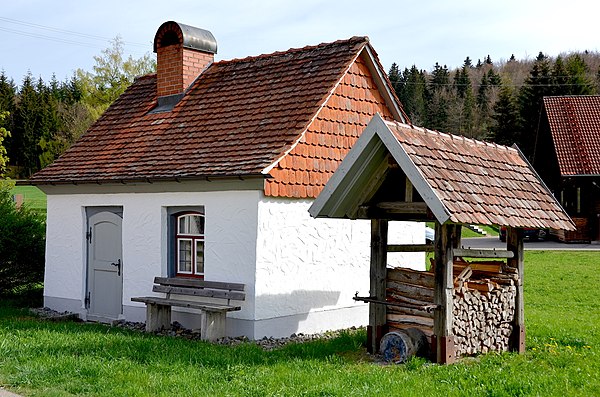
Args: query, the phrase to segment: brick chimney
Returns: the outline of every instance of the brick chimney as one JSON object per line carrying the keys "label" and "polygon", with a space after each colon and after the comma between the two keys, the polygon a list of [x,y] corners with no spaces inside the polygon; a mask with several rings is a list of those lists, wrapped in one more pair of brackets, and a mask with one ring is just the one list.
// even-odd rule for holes
{"label": "brick chimney", "polygon": [[161,97],[182,94],[203,70],[209,66],[214,60],[214,55],[217,51],[217,44],[212,32],[168,20],[160,26],[154,38],[154,51],[157,55],[157,96]]}

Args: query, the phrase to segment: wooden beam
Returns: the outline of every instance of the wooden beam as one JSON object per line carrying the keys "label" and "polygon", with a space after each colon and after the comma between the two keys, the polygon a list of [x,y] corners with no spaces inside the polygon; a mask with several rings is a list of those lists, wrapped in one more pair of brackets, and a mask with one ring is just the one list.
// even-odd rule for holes
{"label": "wooden beam", "polygon": [[426,203],[422,202],[382,202],[371,205],[361,205],[355,213],[357,219],[383,219],[405,221],[413,220],[416,221],[428,221],[433,219],[433,215],[428,209]]}
{"label": "wooden beam", "polygon": [[425,202],[379,202],[374,205],[377,209],[384,210],[390,213],[411,214],[427,214],[427,206]]}
{"label": "wooden beam", "polygon": [[408,202],[412,202],[413,200],[413,186],[411,182],[407,176],[405,179],[406,188],[405,186],[405,201]]}
{"label": "wooden beam", "polygon": [[443,364],[455,362],[454,343],[454,338],[452,333],[453,321],[453,261],[454,257],[453,248],[456,231],[456,226],[449,224],[440,224],[436,220],[435,227],[435,274],[434,303],[437,307],[434,318],[434,330],[435,362]]}
{"label": "wooden beam", "polygon": [[[388,220],[374,219],[371,222],[371,244],[370,267],[370,296],[379,301],[386,301],[386,282],[387,250],[388,228]],[[369,352],[373,354],[379,352],[379,345],[381,338],[385,333],[386,319],[386,309],[385,305],[374,303],[369,303],[369,320],[367,348]]]}
{"label": "wooden beam", "polygon": [[435,246],[432,244],[418,244],[396,245],[391,245],[391,244],[387,246],[387,252],[433,252]]}
{"label": "wooden beam", "polygon": [[514,252],[510,250],[503,250],[481,249],[454,249],[454,256],[457,257],[485,258],[514,258],[515,256]]}
{"label": "wooden beam", "polygon": [[525,353],[525,334],[524,311],[523,281],[524,267],[524,256],[523,229],[519,228],[513,228],[509,227],[507,230],[507,249],[515,253],[513,258],[508,259],[507,265],[516,269],[518,277],[516,284],[515,309],[513,324],[513,331],[510,342],[510,349],[519,353]]}

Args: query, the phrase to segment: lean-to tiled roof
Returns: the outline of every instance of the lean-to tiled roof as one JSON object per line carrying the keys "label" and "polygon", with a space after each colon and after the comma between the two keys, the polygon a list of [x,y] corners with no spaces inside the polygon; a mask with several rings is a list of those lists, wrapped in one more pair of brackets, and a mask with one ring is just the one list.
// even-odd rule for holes
{"label": "lean-to tiled roof", "polygon": [[[380,67],[366,36],[266,55],[213,63],[199,76],[171,112],[149,113],[156,105],[156,74],[139,78],[70,149],[54,163],[34,175],[30,181],[35,184],[60,183],[100,183],[204,178],[274,174],[265,193],[272,196],[315,197],[326,180],[317,180],[322,173],[327,177],[336,169],[321,160],[333,159],[336,165],[374,113],[381,112],[393,117],[377,90],[382,88],[382,81],[389,88],[389,82],[379,76],[377,86],[365,65],[369,61]],[[307,162],[311,162],[310,189],[296,173],[307,167]],[[331,107],[347,114],[345,118],[328,125]],[[319,140],[311,153],[294,149],[313,139]],[[337,129],[315,137],[310,132],[324,127]],[[354,131],[349,142],[344,136],[343,125],[350,126],[347,131]],[[282,160],[302,152],[305,159]],[[402,109],[390,90],[398,114]]]}
{"label": "lean-to tiled roof", "polygon": [[600,175],[600,96],[557,96],[544,98],[544,103],[557,156],[561,175],[565,176],[582,175]]}
{"label": "lean-to tiled roof", "polygon": [[525,159],[517,149],[433,131],[396,122],[385,121],[376,115],[342,163],[310,210],[312,216],[345,217],[357,211],[351,205],[360,205],[352,197],[362,194],[369,180],[357,175],[357,171],[367,173],[383,161],[387,161],[387,153],[393,157],[440,223],[450,222],[465,224],[502,225],[517,227],[543,227],[572,230],[573,223]]}

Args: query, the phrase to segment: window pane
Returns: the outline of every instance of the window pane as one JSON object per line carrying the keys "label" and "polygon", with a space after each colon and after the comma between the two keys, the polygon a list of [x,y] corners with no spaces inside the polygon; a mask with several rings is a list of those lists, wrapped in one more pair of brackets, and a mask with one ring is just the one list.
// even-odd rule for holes
{"label": "window pane", "polygon": [[186,216],[180,216],[178,219],[178,233],[183,234],[185,234],[186,226]]}
{"label": "window pane", "polygon": [[190,228],[189,233],[192,234],[196,235],[200,235],[204,234],[204,217],[199,215],[194,215],[190,216]]}
{"label": "window pane", "polygon": [[204,234],[204,217],[200,215],[183,215],[178,218],[178,234],[196,235],[200,235]]}
{"label": "window pane", "polygon": [[204,242],[199,240],[196,240],[196,273],[199,274],[203,274],[204,272]]}
{"label": "window pane", "polygon": [[178,242],[178,272],[188,273],[192,273],[192,241],[188,239],[187,240],[179,239]]}

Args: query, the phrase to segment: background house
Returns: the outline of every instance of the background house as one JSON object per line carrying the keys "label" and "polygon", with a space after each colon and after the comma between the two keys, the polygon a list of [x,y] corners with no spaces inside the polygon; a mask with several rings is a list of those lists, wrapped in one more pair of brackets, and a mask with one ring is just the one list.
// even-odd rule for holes
{"label": "background house", "polygon": [[544,98],[544,105],[533,164],[537,171],[578,226],[576,232],[558,232],[558,237],[565,241],[581,241],[600,240],[600,96],[558,96]]}
{"label": "background house", "polygon": [[[182,276],[246,283],[246,298],[241,311],[230,314],[227,333],[255,338],[346,327],[367,322],[367,306],[351,300],[356,291],[368,291],[368,268],[369,223],[312,219],[306,211],[371,118],[378,113],[387,120],[408,121],[367,38],[361,37],[242,59],[213,62],[217,44],[211,32],[170,21],[159,28],[153,42],[157,58],[157,74],[140,77],[69,150],[54,163],[33,176],[30,182],[40,187],[48,196],[47,248],[44,298],[46,307],[77,312],[84,318],[105,321],[117,318],[139,321],[146,319],[144,306],[129,299],[151,293],[154,276]],[[389,238],[405,243],[425,241],[423,225],[400,222]],[[404,265],[423,266],[423,254],[406,254],[394,259]],[[196,327],[200,318],[182,311],[175,318],[190,327]]]}

